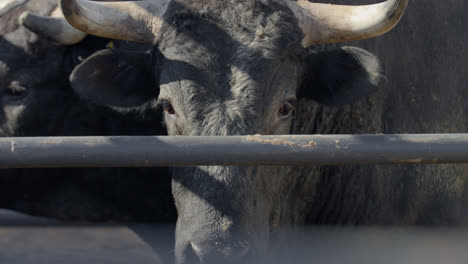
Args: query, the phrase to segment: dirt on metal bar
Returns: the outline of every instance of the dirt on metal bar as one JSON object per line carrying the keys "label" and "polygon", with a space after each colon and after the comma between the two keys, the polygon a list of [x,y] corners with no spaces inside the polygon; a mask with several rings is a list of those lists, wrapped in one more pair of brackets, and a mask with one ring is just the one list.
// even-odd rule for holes
{"label": "dirt on metal bar", "polygon": [[85,167],[144,167],[167,166],[220,165],[251,165],[297,165],[301,166],[355,164],[387,164],[410,163],[419,164],[468,163],[468,134],[398,134],[386,135],[379,134],[375,135],[256,135],[219,137],[201,136],[196,137],[180,136],[135,136],[83,137],[32,137],[0,138],[0,168]]}

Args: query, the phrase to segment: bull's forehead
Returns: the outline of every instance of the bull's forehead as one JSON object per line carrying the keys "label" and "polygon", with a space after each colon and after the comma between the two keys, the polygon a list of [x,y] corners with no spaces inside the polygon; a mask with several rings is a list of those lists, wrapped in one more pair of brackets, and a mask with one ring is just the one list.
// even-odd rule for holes
{"label": "bull's forehead", "polygon": [[[289,8],[273,0],[245,0],[223,1],[205,0],[203,1],[172,1],[163,18],[168,26],[162,32],[160,36],[160,48],[168,58],[185,61],[199,68],[213,72],[217,72],[231,66],[249,70],[257,67],[259,63],[266,63],[285,55],[292,47],[297,48],[303,36],[298,26],[296,18]],[[268,64],[263,68],[267,68]]]}

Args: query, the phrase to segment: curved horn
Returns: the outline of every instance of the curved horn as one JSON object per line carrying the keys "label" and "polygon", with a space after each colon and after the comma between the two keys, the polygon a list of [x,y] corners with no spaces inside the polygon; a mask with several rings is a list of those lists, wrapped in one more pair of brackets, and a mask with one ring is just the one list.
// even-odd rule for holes
{"label": "curved horn", "polygon": [[0,3],[0,16],[2,16],[5,14],[18,7],[26,4],[30,1],[28,0],[2,0]]}
{"label": "curved horn", "polygon": [[311,3],[306,0],[300,0],[296,2],[287,1],[287,4],[294,13],[305,35],[302,42],[303,46],[308,46],[312,45],[364,39],[374,37],[385,33],[392,29],[399,21],[403,15],[409,0],[388,0],[381,3],[369,5],[356,6],[336,5],[315,3]]}
{"label": "curved horn", "polygon": [[101,37],[141,42],[154,43],[155,36],[163,24],[161,19],[157,16],[162,13],[167,1],[155,1],[151,2],[145,1],[115,2],[96,2],[85,0],[60,0],[59,2],[65,17],[71,25],[84,32]]}
{"label": "curved horn", "polygon": [[[31,31],[39,35],[47,38],[53,41],[58,44],[65,45],[71,45],[75,44],[79,42],[85,38],[87,34],[78,30],[73,27],[68,23],[60,12],[53,12],[57,14],[49,17],[32,14],[26,11],[19,16],[19,23]],[[58,8],[57,11],[61,11]]]}

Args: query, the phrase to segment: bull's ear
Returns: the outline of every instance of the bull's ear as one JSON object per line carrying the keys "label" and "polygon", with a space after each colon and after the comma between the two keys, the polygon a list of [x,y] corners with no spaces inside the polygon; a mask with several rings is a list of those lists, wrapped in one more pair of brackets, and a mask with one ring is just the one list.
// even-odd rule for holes
{"label": "bull's ear", "polygon": [[159,89],[157,74],[154,70],[152,54],[143,52],[131,52],[113,49],[107,49],[96,52],[75,68],[70,77],[71,84],[76,93],[83,98],[100,105],[105,105],[119,107],[136,107],[158,97]]}
{"label": "bull's ear", "polygon": [[372,54],[362,49],[355,47],[342,47],[333,50],[315,53],[306,57],[302,83],[297,93],[298,98],[309,98],[326,105],[340,105],[349,104],[363,96],[375,91],[382,78],[380,64],[377,58]]}

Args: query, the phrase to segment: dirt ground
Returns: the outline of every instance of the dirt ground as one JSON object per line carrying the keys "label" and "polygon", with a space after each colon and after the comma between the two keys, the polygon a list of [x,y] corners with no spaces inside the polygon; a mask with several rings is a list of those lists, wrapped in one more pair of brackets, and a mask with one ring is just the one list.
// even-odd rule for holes
{"label": "dirt ground", "polygon": [[[144,264],[173,263],[174,225],[135,224],[124,225],[110,224],[68,223],[42,218],[34,217],[6,210],[0,210],[0,263],[19,264],[62,264],[95,263],[104,264],[135,263]],[[299,232],[293,241],[288,242],[288,248],[281,248],[281,254],[270,254],[264,263],[329,263],[384,264],[388,263],[463,264],[468,262],[468,229],[396,228],[361,228],[315,227]]]}

